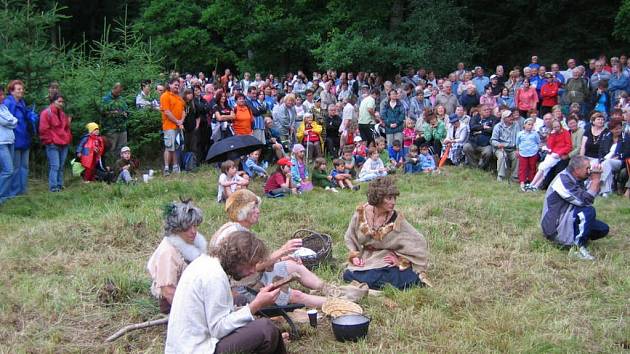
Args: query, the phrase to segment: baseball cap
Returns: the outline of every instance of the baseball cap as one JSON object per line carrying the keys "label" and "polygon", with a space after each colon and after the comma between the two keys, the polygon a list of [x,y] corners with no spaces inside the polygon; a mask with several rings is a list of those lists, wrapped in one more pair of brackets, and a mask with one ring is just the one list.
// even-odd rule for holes
{"label": "baseball cap", "polygon": [[288,158],[284,157],[277,161],[277,164],[280,166],[287,166],[291,167],[292,165],[291,161]]}

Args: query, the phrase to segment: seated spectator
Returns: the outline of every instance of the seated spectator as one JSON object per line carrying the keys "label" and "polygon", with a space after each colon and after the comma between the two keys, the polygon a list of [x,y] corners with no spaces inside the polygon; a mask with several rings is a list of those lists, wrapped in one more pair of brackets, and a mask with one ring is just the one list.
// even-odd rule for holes
{"label": "seated spectator", "polygon": [[137,180],[137,175],[139,167],[139,160],[132,158],[130,147],[126,146],[121,149],[120,154],[120,158],[116,161],[115,165],[115,174],[117,177],[116,182],[128,184],[133,182]]}
{"label": "seated spectator", "polygon": [[339,159],[335,159],[333,162],[333,168],[330,175],[332,178],[333,186],[341,189],[345,189],[358,190],[360,186],[353,186],[352,181],[352,175],[348,172],[346,168],[347,166],[344,160]]}
{"label": "seated spectator", "polygon": [[412,145],[409,150],[405,157],[405,162],[404,173],[417,173],[422,171],[420,158],[418,154],[418,148],[416,145]]}
{"label": "seated spectator", "polygon": [[153,296],[157,298],[160,306],[160,312],[169,314],[176,289],[183,272],[187,265],[201,255],[207,253],[207,242],[203,235],[197,232],[197,228],[203,221],[202,211],[189,200],[170,203],[165,207],[164,238],[148,260],[147,269],[152,279],[151,292]]}
{"label": "seated spectator", "polygon": [[311,181],[306,161],[305,160],[305,149],[303,145],[299,144],[295,144],[292,151],[293,153],[291,157],[291,175],[292,179],[291,183],[297,188],[299,192],[304,192],[312,190],[313,186]]}
{"label": "seated spectator", "polygon": [[321,156],[322,142],[321,136],[322,126],[313,120],[313,115],[310,113],[305,113],[303,122],[299,126],[297,132],[297,140],[303,145],[307,147],[308,153],[309,156],[306,156],[307,161],[312,161],[316,158]]}
{"label": "seated spectator", "polygon": [[388,150],[389,154],[389,158],[393,165],[397,168],[403,168],[404,166],[404,159],[405,155],[400,140],[394,140],[394,141]]}
{"label": "seated spectator", "polygon": [[277,129],[273,128],[273,119],[270,117],[265,117],[265,141],[266,143],[264,149],[264,160],[269,164],[270,164],[279,159],[284,157],[284,147],[281,143],[281,140],[279,132]]}
{"label": "seated spectator", "polygon": [[338,192],[338,190],[333,187],[332,181],[333,179],[328,172],[326,159],[320,157],[315,160],[314,167],[312,173],[312,177],[314,186],[320,187],[333,192]]}
{"label": "seated spectator", "polygon": [[604,136],[600,146],[602,156],[604,157],[600,160],[603,172],[601,176],[602,184],[600,195],[606,199],[612,192],[613,183],[614,177],[623,166],[624,162],[621,158],[620,151],[617,147],[621,143],[622,125],[621,121],[614,120],[609,123],[608,128],[611,134]]}
{"label": "seated spectator", "polygon": [[562,156],[567,155],[572,150],[571,134],[562,127],[561,123],[557,120],[553,120],[552,125],[552,130],[547,139],[547,145],[545,149],[547,152],[545,159],[538,165],[538,171],[535,176],[530,185],[530,190],[537,190],[548,172],[553,167],[561,160]]}
{"label": "seated spectator", "polygon": [[246,189],[249,183],[249,178],[244,171],[238,171],[236,164],[231,160],[227,160],[222,163],[220,168],[221,172],[218,180],[217,197],[217,202],[221,203],[227,200],[231,194],[240,189]]}
{"label": "seated spectator", "polygon": [[[450,126],[447,131],[447,135],[443,142],[445,148],[450,146],[448,158],[453,165],[458,165],[462,162],[464,157],[463,152],[463,148],[469,137],[469,129],[468,124],[464,123],[457,115],[457,113],[453,113],[449,119]],[[458,107],[457,111],[462,107]]]}
{"label": "seated spectator", "polygon": [[353,178],[356,174],[356,165],[355,158],[353,154],[353,151],[354,147],[352,146],[344,146],[343,151],[341,158],[344,164],[344,173],[350,174]]}
{"label": "seated spectator", "polygon": [[260,149],[254,151],[248,155],[246,160],[243,165],[243,169],[251,179],[256,176],[263,177],[267,177],[266,171],[264,167],[258,164],[258,162],[260,157],[261,151]]}
{"label": "seated spectator", "polygon": [[427,173],[436,171],[436,165],[435,160],[433,156],[430,152],[429,144],[425,144],[420,147],[420,168],[422,172]]}
{"label": "seated spectator", "polygon": [[361,168],[368,156],[368,148],[366,144],[366,140],[365,142],[359,134],[354,137],[354,143],[353,156],[358,168]]}
{"label": "seated spectator", "polygon": [[241,279],[255,273],[256,265],[267,257],[267,250],[263,242],[250,232],[240,231],[230,235],[232,242],[213,250],[211,256],[203,255],[190,265],[182,276],[181,285],[175,296],[168,326],[165,348],[165,353],[286,353],[281,333],[269,319],[255,319],[254,315],[262,308],[273,304],[281,289],[271,290],[269,286],[262,288],[250,304],[235,310],[233,297],[228,279]]}
{"label": "seated spectator", "polygon": [[386,148],[386,141],[384,137],[378,137],[375,141],[376,148],[379,154],[381,160],[386,168],[388,173],[395,173],[396,169],[396,161],[390,159],[389,151]]}
{"label": "seated spectator", "polygon": [[291,171],[292,163],[288,158],[284,157],[277,161],[277,168],[275,172],[270,175],[265,184],[264,189],[265,195],[273,198],[278,197],[282,197],[289,194],[298,194],[297,187],[292,182]]}
{"label": "seated spectator", "polygon": [[520,130],[520,126],[514,123],[512,112],[506,109],[502,114],[502,121],[494,126],[492,136],[490,141],[493,147],[495,156],[497,159],[497,168],[498,172],[496,180],[501,181],[505,178],[510,178],[510,176],[506,176],[508,164],[512,169],[511,176],[512,179],[517,179],[518,166],[518,162],[516,154],[516,145],[517,135]]}
{"label": "seated spectator", "polygon": [[469,165],[481,168],[485,168],[487,167],[492,156],[492,146],[490,145],[490,141],[494,126],[498,123],[498,119],[492,115],[492,110],[490,106],[482,106],[480,113],[472,118],[470,124],[470,133],[469,140],[464,146],[463,150]]}
{"label": "seated spectator", "polygon": [[359,177],[357,181],[361,182],[365,182],[370,181],[379,177],[387,176],[387,170],[384,165],[379,156],[378,150],[374,147],[370,147],[367,152],[368,157],[364,163],[360,172]]}
{"label": "seated spectator", "polygon": [[[578,257],[585,260],[595,260],[586,247],[589,241],[605,237],[609,231],[609,227],[603,222],[596,219],[596,213],[593,203],[600,189],[601,170],[591,168],[590,161],[581,155],[572,158],[567,168],[556,177],[547,190],[543,207],[541,222],[542,231],[546,238],[563,246],[574,246],[574,254]],[[588,190],[585,186],[584,182],[590,178]]]}

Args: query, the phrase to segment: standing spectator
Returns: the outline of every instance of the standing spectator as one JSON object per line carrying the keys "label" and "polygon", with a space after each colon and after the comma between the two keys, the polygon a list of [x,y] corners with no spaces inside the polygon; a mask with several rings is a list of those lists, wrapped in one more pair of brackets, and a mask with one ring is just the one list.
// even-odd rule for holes
{"label": "standing spectator", "polygon": [[593,73],[590,77],[590,88],[593,92],[595,90],[599,87],[599,83],[602,81],[606,81],[606,82],[610,79],[611,75],[610,72],[604,70],[604,64],[606,64],[599,61],[599,60],[595,62],[595,69]]}
{"label": "standing spectator", "polygon": [[398,92],[395,90],[390,90],[389,95],[389,99],[381,116],[385,129],[386,138],[388,146],[392,146],[394,140],[403,141],[402,131],[404,128],[404,124],[405,114],[402,105],[398,99]]}
{"label": "standing spectator", "polygon": [[252,127],[253,131],[253,135],[263,144],[265,144],[265,133],[264,135],[265,126],[263,114],[267,113],[267,107],[264,100],[258,100],[258,92],[256,86],[250,86],[247,91],[246,103],[252,113],[254,117]]}
{"label": "standing spectator", "polygon": [[471,120],[470,125],[470,135],[469,142],[465,144],[463,149],[466,156],[467,162],[470,165],[478,166],[480,168],[485,168],[492,156],[492,147],[490,144],[490,140],[494,127],[498,121],[496,117],[492,115],[492,110],[490,106],[482,106],[481,110],[479,115],[475,115]]}
{"label": "standing spectator", "polygon": [[40,140],[45,146],[49,167],[49,173],[48,177],[49,183],[49,191],[54,192],[60,192],[63,188],[63,175],[65,162],[68,152],[68,147],[72,140],[72,135],[70,129],[71,117],[67,116],[63,110],[64,104],[64,97],[59,94],[52,97],[53,100],[49,107],[40,112],[39,129]]}
{"label": "standing spectator", "polygon": [[488,84],[485,88],[484,94],[480,97],[479,101],[481,105],[483,105],[490,106],[493,111],[494,111],[494,109],[498,107],[497,104],[497,97],[493,94],[493,90],[491,86]]}
{"label": "standing spectator", "polygon": [[410,99],[410,106],[408,114],[411,119],[416,122],[422,118],[424,109],[424,105],[423,90],[419,87],[414,90],[415,96]]}
{"label": "standing spectator", "polygon": [[141,90],[136,97],[135,102],[137,109],[148,108],[159,109],[159,105],[158,101],[150,97],[151,91],[151,80],[146,80],[141,83]]}
{"label": "standing spectator", "polygon": [[542,100],[541,107],[541,114],[545,114],[551,112],[552,107],[558,105],[558,95],[560,87],[560,83],[556,79],[553,73],[545,73],[545,78],[548,80],[541,86],[541,96]]}
{"label": "standing spectator", "polygon": [[621,96],[621,92],[627,92],[628,85],[630,84],[629,78],[624,74],[620,64],[616,64],[612,66],[612,71],[610,79],[608,83],[608,90],[610,94],[610,102],[613,107],[616,104]]}
{"label": "standing spectator", "polygon": [[475,76],[472,80],[473,84],[475,85],[476,91],[477,92],[479,93],[484,92],[486,86],[490,83],[490,79],[486,76],[484,74],[484,70],[479,66],[478,65],[475,69]]}
{"label": "standing spectator", "polygon": [[164,176],[170,175],[169,167],[172,163],[172,173],[180,174],[180,168],[178,163],[176,151],[177,147],[177,136],[183,128],[185,109],[185,102],[179,95],[180,84],[178,78],[172,78],[169,82],[169,90],[160,96],[160,109],[162,113],[162,128],[164,136],[164,144],[165,148],[164,155]]}
{"label": "standing spectator", "polygon": [[103,129],[106,133],[106,137],[111,146],[112,153],[118,152],[122,147],[127,145],[127,124],[129,112],[127,104],[121,95],[123,91],[123,87],[121,83],[115,83],[112,89],[102,100],[102,105],[103,119],[101,124]]}
{"label": "standing spectator", "polygon": [[245,97],[242,93],[238,93],[235,95],[236,101],[236,105],[234,108],[235,117],[232,125],[235,135],[253,135],[252,125],[254,121],[254,115],[251,108],[247,104]]}
{"label": "standing spectator", "polygon": [[568,105],[575,103],[579,104],[581,108],[580,112],[582,116],[586,109],[585,104],[589,96],[589,88],[587,80],[580,76],[581,72],[577,67],[571,71],[571,77],[567,81],[564,87],[564,102]]}
{"label": "standing spectator", "polygon": [[540,143],[540,135],[533,130],[534,120],[533,118],[527,118],[524,123],[523,130],[517,133],[516,150],[518,158],[518,174],[521,191],[526,192],[529,188],[529,184],[533,179],[536,173],[536,165],[538,161],[538,155]]}
{"label": "standing spectator", "polygon": [[25,194],[27,191],[29,168],[29,155],[32,135],[36,133],[35,124],[37,117],[35,113],[28,109],[24,100],[25,90],[23,82],[19,80],[12,80],[7,87],[9,94],[4,100],[4,104],[8,110],[18,121],[17,125],[14,129],[15,140],[13,158],[13,171],[12,184],[9,191],[10,196]]}
{"label": "standing spectator", "polygon": [[326,132],[325,150],[334,158],[339,157],[340,139],[340,134],[339,130],[342,123],[342,120],[338,113],[337,105],[330,105],[328,108],[328,114],[326,118]]}
{"label": "standing spectator", "polygon": [[369,96],[365,97],[361,102],[359,109],[359,120],[358,118],[359,129],[362,139],[367,142],[368,147],[372,142],[373,144],[374,138],[372,132],[374,126],[378,120],[378,115],[376,109],[376,100],[380,95],[379,89],[372,89]]}
{"label": "standing spectator", "polygon": [[13,159],[15,138],[14,131],[19,121],[10,112],[3,102],[4,100],[4,88],[0,85],[0,205],[8,199],[13,175]]}
{"label": "standing spectator", "polygon": [[454,113],[456,106],[457,108],[458,102],[457,98],[452,92],[452,83],[448,80],[443,83],[443,90],[436,97],[436,105],[442,105],[446,110],[447,115]]}
{"label": "standing spectator", "polygon": [[515,106],[519,111],[520,115],[524,117],[528,115],[528,111],[536,108],[538,101],[538,95],[535,88],[530,85],[530,80],[526,79],[523,82],[523,86],[517,90],[515,98]]}
{"label": "standing spectator", "polygon": [[105,142],[102,136],[100,136],[100,130],[98,124],[91,122],[86,125],[87,133],[82,137],[76,150],[77,158],[80,159],[82,165],[85,169],[83,173],[83,178],[85,182],[89,182],[94,181],[97,176],[97,170],[101,169],[102,171],[106,170],[102,162],[102,157],[105,151]]}

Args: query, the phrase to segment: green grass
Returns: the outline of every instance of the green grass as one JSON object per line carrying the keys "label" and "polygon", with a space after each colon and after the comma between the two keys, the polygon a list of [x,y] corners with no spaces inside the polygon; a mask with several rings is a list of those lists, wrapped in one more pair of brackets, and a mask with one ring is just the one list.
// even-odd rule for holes
{"label": "green grass", "polygon": [[[490,174],[467,169],[447,168],[441,176],[397,176],[401,194],[396,208],[427,237],[430,248],[430,277],[435,286],[402,292],[387,288],[384,297],[371,297],[360,302],[372,319],[368,338],[358,343],[337,343],[326,320],[316,331],[304,327],[302,338],[288,346],[291,352],[323,353],[517,352],[536,353],[622,352],[630,346],[629,306],[630,280],[628,226],[630,203],[618,197],[596,201],[598,216],[611,225],[611,237],[593,243],[592,252],[599,259],[595,262],[579,261],[543,239],[538,226],[543,194],[520,194],[516,185],[496,183]],[[133,186],[82,184],[74,179],[63,193],[48,193],[42,181],[33,181],[30,193],[0,206],[0,284],[3,294],[0,304],[0,352],[158,352],[163,350],[165,327],[135,331],[109,345],[102,340],[124,325],[156,318],[159,310],[149,294],[150,281],[144,269],[149,256],[161,239],[162,205],[179,197],[192,197],[205,213],[205,221],[199,230],[209,238],[226,219],[222,206],[214,202],[216,195],[216,172],[207,169],[178,178],[157,178],[150,183]],[[333,235],[335,264],[316,271],[326,280],[339,282],[346,253],[342,238],[354,208],[365,200],[365,185],[359,193],[345,192],[337,194],[316,191],[297,198],[264,199],[260,223],[253,229],[273,247],[279,246],[299,228],[313,229]],[[261,180],[251,186],[256,193],[262,190]]]}

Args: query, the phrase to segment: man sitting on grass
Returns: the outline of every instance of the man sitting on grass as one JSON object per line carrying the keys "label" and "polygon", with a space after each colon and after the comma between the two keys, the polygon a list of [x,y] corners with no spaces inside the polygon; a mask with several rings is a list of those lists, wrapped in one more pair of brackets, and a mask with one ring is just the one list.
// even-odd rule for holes
{"label": "man sitting on grass", "polygon": [[280,289],[271,290],[271,285],[262,288],[251,302],[237,310],[235,307],[230,286],[230,278],[237,280],[256,273],[256,265],[267,258],[267,250],[263,242],[249,231],[237,231],[229,235],[230,243],[225,242],[214,248],[210,256],[203,254],[191,263],[182,276],[174,299],[168,325],[165,353],[286,353],[285,346],[279,329],[267,318],[255,319],[253,315],[262,308],[273,304],[280,293]]}
{"label": "man sitting on grass", "polygon": [[[592,169],[588,158],[583,156],[576,156],[571,159],[567,168],[557,175],[548,188],[545,197],[542,214],[541,225],[545,237],[562,245],[575,247],[577,257],[587,260],[595,260],[586,247],[589,240],[594,240],[605,237],[609,231],[608,225],[596,219],[596,213],[593,202],[600,189],[601,169]],[[583,182],[590,178],[590,187],[586,188]]]}

